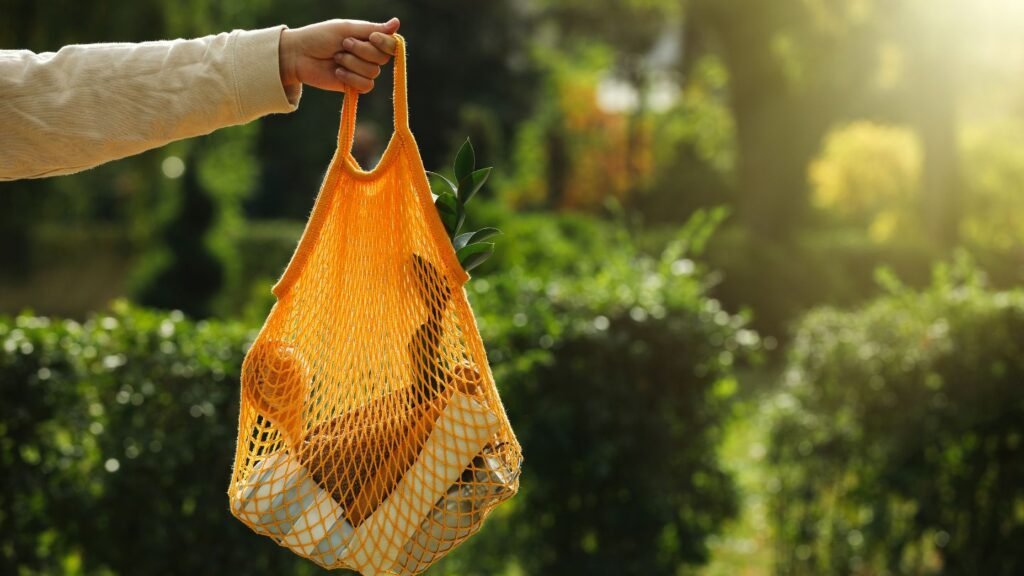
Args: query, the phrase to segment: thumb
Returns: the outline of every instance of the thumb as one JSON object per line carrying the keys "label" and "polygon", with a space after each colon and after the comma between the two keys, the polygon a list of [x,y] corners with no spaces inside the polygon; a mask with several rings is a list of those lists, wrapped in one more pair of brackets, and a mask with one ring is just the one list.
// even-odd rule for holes
{"label": "thumb", "polygon": [[348,21],[349,28],[347,35],[364,40],[367,40],[372,32],[380,32],[386,34],[394,34],[398,29],[400,25],[400,21],[396,18],[392,18],[385,23],[377,23],[362,21]]}
{"label": "thumb", "polygon": [[400,22],[398,18],[393,17],[385,23],[377,25],[380,27],[375,31],[381,32],[387,34],[393,34],[397,32],[400,26]]}

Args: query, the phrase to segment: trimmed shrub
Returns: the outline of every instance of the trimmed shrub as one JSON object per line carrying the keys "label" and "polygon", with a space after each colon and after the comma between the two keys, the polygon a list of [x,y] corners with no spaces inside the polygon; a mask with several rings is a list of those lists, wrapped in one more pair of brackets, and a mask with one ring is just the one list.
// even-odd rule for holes
{"label": "trimmed shrub", "polygon": [[[717,460],[717,448],[736,387],[732,366],[759,348],[758,335],[744,327],[746,319],[723,311],[718,302],[707,297],[708,275],[686,255],[703,245],[716,221],[701,214],[656,256],[642,255],[622,229],[575,218],[502,223],[506,235],[491,265],[504,266],[492,277],[471,280],[467,287],[476,310],[503,311],[480,316],[480,325],[511,418],[526,455],[521,493],[507,513],[510,519],[493,522],[493,536],[453,559],[451,574],[495,574],[511,559],[527,574],[668,574],[707,559],[706,539],[737,511],[735,487]],[[527,234],[545,240],[525,248],[518,243]]]}
{"label": "trimmed shrub", "polygon": [[775,400],[770,462],[779,481],[773,500],[779,572],[789,574],[1019,574],[1024,572],[1024,361],[1024,291],[993,292],[986,289],[979,273],[962,259],[953,267],[938,267],[932,286],[920,292],[904,288],[886,275],[887,295],[850,312],[827,308],[808,313],[799,326],[782,392]]}
{"label": "trimmed shrub", "polygon": [[299,563],[268,540],[255,535],[229,515],[226,492],[236,435],[240,361],[254,333],[248,327],[233,323],[188,321],[180,312],[157,313],[118,304],[110,314],[98,315],[83,323],[24,315],[0,320],[0,439],[0,534],[0,574],[229,574],[295,570]]}

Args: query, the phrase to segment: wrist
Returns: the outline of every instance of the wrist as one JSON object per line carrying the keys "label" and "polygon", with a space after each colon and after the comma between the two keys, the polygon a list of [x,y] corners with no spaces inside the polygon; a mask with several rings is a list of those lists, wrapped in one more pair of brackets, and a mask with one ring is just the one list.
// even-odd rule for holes
{"label": "wrist", "polygon": [[295,40],[294,36],[295,32],[287,28],[282,28],[279,44],[279,51],[278,55],[280,76],[282,85],[286,92],[290,89],[294,89],[300,82],[297,74]]}

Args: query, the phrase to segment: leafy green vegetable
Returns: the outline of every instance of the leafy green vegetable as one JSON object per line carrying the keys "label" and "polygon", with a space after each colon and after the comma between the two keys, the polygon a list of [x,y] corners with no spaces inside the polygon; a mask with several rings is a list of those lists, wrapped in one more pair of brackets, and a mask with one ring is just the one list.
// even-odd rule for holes
{"label": "leafy green vegetable", "polygon": [[475,167],[475,153],[468,137],[465,142],[460,148],[456,156],[454,167],[455,176],[457,181],[461,181],[470,175],[473,171]]}
{"label": "leafy green vegetable", "polygon": [[458,186],[457,195],[463,203],[467,203],[479,190],[487,180],[492,169],[491,167],[485,167],[470,173],[466,178],[460,179]]}
{"label": "leafy green vegetable", "polygon": [[492,227],[486,227],[473,232],[469,232],[461,234],[454,239],[453,243],[454,249],[459,250],[469,244],[486,240],[502,233],[499,229]]}
{"label": "leafy green vegetable", "polygon": [[441,193],[435,201],[435,206],[438,211],[447,231],[451,234],[459,223],[459,208],[457,200],[453,194],[447,193]]}
{"label": "leafy green vegetable", "polygon": [[457,256],[464,269],[468,272],[481,264],[489,258],[494,253],[494,243],[474,243],[466,246],[457,251]]}
{"label": "leafy green vegetable", "polygon": [[455,181],[437,172],[427,171],[435,206],[464,268],[467,272],[485,262],[494,253],[494,244],[481,242],[502,233],[497,228],[485,227],[475,231],[459,234],[466,218],[465,206],[480,190],[489,178],[493,167],[475,168],[475,152],[468,137],[457,153],[453,167]]}
{"label": "leafy green vegetable", "polygon": [[[456,195],[458,191],[458,186],[449,179],[443,175],[437,172],[427,171],[428,178],[439,180],[449,188],[451,194]],[[439,191],[434,193],[436,198],[436,196],[440,195]],[[432,190],[434,187],[432,182],[432,184]]]}

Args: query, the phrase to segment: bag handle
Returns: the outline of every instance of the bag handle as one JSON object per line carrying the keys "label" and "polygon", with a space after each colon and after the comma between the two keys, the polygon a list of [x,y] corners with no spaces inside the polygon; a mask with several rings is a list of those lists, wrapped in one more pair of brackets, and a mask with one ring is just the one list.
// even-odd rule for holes
{"label": "bag handle", "polygon": [[[396,50],[393,61],[393,112],[394,132],[406,135],[410,132],[408,117],[406,68],[406,53],[404,37],[396,33],[394,37],[396,41]],[[354,90],[347,88],[344,92],[344,98],[342,108],[342,120],[339,128],[338,143],[338,149],[347,153],[352,150],[359,94]]]}

